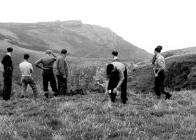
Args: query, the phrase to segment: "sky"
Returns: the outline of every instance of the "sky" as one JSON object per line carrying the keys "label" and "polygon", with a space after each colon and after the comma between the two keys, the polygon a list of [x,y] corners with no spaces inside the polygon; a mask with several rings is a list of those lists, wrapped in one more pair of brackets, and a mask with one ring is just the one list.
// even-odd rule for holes
{"label": "sky", "polygon": [[80,20],[84,23],[98,25],[109,28],[126,40],[135,45],[149,52],[153,53],[154,48],[158,45],[162,45],[164,51],[189,47],[196,46],[196,0],[0,0],[0,22],[24,22],[22,23],[49,21],[54,21],[59,20],[63,21],[72,20]]}

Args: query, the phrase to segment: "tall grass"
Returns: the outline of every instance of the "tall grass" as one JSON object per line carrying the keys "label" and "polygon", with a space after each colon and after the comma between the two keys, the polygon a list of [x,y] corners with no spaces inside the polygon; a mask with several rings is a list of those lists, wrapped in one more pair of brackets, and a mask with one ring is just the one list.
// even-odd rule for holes
{"label": "tall grass", "polygon": [[[196,101],[194,91],[189,91],[173,92],[173,98],[169,101],[165,101],[164,99],[160,102],[150,93],[145,95],[141,94],[136,94],[130,91],[129,94],[129,102],[125,105],[121,104],[119,97],[117,98],[117,102],[112,105],[112,108],[108,108],[107,101],[104,101],[104,95],[100,94],[92,93],[88,95],[83,95],[68,96],[46,99],[42,95],[36,100],[32,100],[30,95],[23,99],[12,97],[11,101],[6,102],[2,100],[0,102],[0,139],[4,140],[7,139],[12,139],[16,140],[29,139],[44,140],[42,139],[61,140],[69,139],[78,140],[112,139],[120,140],[118,139],[133,140],[182,140],[186,139],[193,140],[196,138],[195,130],[196,126]],[[153,107],[158,104],[158,108]]]}

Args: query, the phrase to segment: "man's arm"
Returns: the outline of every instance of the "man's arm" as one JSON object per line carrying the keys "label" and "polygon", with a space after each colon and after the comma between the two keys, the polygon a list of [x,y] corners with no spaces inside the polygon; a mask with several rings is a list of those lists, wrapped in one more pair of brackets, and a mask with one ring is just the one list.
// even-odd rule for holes
{"label": "man's arm", "polygon": [[56,59],[57,57],[53,52],[51,53],[54,58]]}
{"label": "man's arm", "polygon": [[57,58],[55,63],[54,61],[53,69],[55,74],[57,74],[59,70],[58,68],[59,64],[59,59]]}
{"label": "man's arm", "polygon": [[108,87],[109,81],[108,78],[105,82],[105,93],[109,92],[108,91]]}
{"label": "man's arm", "polygon": [[117,90],[122,84],[124,80],[124,72],[122,71],[120,71],[119,75],[120,73],[119,77],[120,75],[120,80],[117,86],[116,87]]}
{"label": "man's arm", "polygon": [[33,67],[31,63],[30,69],[30,73],[33,73]]}
{"label": "man's arm", "polygon": [[166,61],[162,58],[158,58],[157,61],[158,65],[162,68],[157,70],[159,71],[155,72],[155,76],[158,76],[159,72],[164,69],[165,69],[165,62],[163,61]]}
{"label": "man's arm", "polygon": [[10,56],[10,63],[12,72],[14,68],[13,65],[12,58]]}
{"label": "man's arm", "polygon": [[67,62],[65,62],[64,69],[64,78],[68,78],[68,69]]}
{"label": "man's arm", "polygon": [[44,69],[42,66],[39,65],[42,63],[42,59],[37,60],[35,63],[34,63],[37,68]]}

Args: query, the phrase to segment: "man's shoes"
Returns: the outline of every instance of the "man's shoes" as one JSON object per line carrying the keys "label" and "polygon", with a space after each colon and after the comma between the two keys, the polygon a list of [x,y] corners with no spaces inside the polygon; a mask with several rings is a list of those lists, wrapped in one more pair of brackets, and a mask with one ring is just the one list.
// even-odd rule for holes
{"label": "man's shoes", "polygon": [[169,99],[168,100],[172,97],[172,95],[168,93],[165,98],[165,100]]}
{"label": "man's shoes", "polygon": [[59,96],[59,94],[55,92],[53,95],[55,97]]}
{"label": "man's shoes", "polygon": [[25,96],[23,95],[19,98],[25,98]]}
{"label": "man's shoes", "polygon": [[45,93],[44,95],[47,99],[49,97],[49,93]]}
{"label": "man's shoes", "polygon": [[9,101],[11,99],[9,98],[4,98],[5,101]]}

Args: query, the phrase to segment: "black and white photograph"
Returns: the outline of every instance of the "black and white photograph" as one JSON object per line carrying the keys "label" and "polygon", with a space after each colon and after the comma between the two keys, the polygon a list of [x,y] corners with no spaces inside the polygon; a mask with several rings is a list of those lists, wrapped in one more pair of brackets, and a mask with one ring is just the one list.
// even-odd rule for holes
{"label": "black and white photograph", "polygon": [[191,0],[0,0],[0,140],[196,140],[196,0]]}

